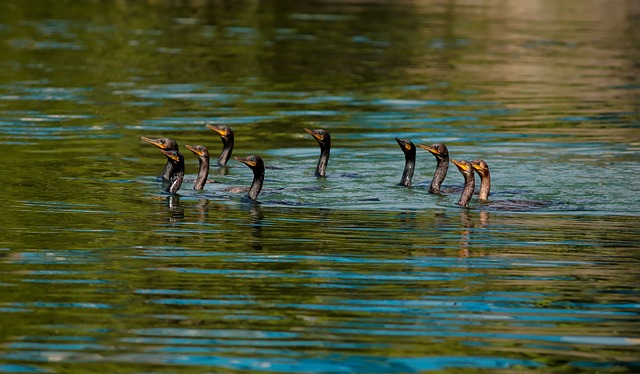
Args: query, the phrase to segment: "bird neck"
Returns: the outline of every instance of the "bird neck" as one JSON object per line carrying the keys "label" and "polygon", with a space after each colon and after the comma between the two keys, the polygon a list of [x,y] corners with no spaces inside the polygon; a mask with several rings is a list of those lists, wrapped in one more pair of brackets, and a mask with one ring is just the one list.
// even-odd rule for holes
{"label": "bird neck", "polygon": [[320,145],[321,151],[316,170],[315,175],[319,177],[326,177],[326,170],[328,163],[328,162],[330,155],[330,146],[328,145]]}
{"label": "bird neck", "polygon": [[184,175],[184,160],[181,159],[180,161],[172,165],[172,171],[171,175],[169,179],[169,184],[165,191],[175,195],[180,188],[183,181]]}
{"label": "bird neck", "polygon": [[168,160],[163,169],[161,176],[164,180],[168,181],[170,180],[173,168],[173,164],[169,161]]}
{"label": "bird neck", "polygon": [[415,169],[415,151],[413,152],[408,151],[405,155],[405,165],[403,174],[400,183],[401,186],[411,187],[412,183],[412,179]]}
{"label": "bird neck", "polygon": [[255,201],[257,198],[262,188],[263,183],[264,179],[264,166],[263,164],[253,169],[254,177],[251,185],[247,194],[248,198]]}
{"label": "bird neck", "polygon": [[223,146],[223,148],[220,154],[218,161],[218,165],[221,166],[225,166],[230,158],[231,157],[234,146],[234,140],[233,136],[228,138],[222,138]]}
{"label": "bird neck", "polygon": [[473,172],[469,174],[464,174],[465,185],[458,202],[458,205],[465,207],[467,207],[470,200],[473,195],[475,186],[475,177]]}
{"label": "bird neck", "polygon": [[209,170],[209,157],[208,156],[204,157],[199,157],[199,171],[196,180],[194,184],[194,190],[203,190],[204,186],[207,181]]}
{"label": "bird neck", "polygon": [[491,178],[488,170],[485,175],[480,175],[481,179],[481,185],[479,193],[479,199],[482,200],[487,200],[490,192]]}
{"label": "bird neck", "polygon": [[429,190],[429,193],[437,194],[440,193],[441,184],[444,180],[447,174],[449,163],[449,157],[447,156],[442,158],[437,158],[437,166],[433,176]]}

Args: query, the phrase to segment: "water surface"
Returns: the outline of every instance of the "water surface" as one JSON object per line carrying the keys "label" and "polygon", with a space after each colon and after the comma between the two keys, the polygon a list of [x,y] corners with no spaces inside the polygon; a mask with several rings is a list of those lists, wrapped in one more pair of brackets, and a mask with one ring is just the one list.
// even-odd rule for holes
{"label": "water surface", "polygon": [[[320,372],[324,373],[458,371],[636,372],[640,366],[638,265],[640,172],[638,7],[634,1],[561,3],[553,1],[468,1],[458,2],[287,2],[231,3],[219,1],[86,3],[4,1],[0,6],[0,139],[3,148],[4,214],[0,215],[0,372]],[[252,171],[235,161],[226,168],[213,167],[204,192],[192,191],[198,161],[184,148],[188,176],[177,197],[165,195],[157,178],[165,161],[157,149],[139,140],[140,136],[169,136],[184,144],[204,144],[216,156],[222,144],[204,123],[231,125],[236,132],[236,155],[260,154],[267,164],[265,187],[257,204],[249,204],[223,187],[249,185]],[[489,205],[472,198],[470,210],[457,207],[458,194],[427,194],[436,159],[419,148],[413,189],[398,187],[404,161],[395,136],[426,144],[445,142],[453,158],[487,160],[494,180]],[[313,176],[319,149],[304,127],[330,130],[333,146],[326,180]],[[445,187],[461,187],[463,178],[451,164]]]}

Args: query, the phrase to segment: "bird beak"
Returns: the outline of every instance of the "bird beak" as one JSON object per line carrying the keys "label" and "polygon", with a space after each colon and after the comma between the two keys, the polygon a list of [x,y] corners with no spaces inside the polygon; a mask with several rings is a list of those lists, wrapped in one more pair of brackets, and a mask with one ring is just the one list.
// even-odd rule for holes
{"label": "bird beak", "polygon": [[319,134],[314,130],[308,128],[304,128],[304,131],[309,134],[313,136],[316,140],[321,141],[322,139],[321,135]]}
{"label": "bird beak", "polygon": [[469,165],[468,163],[462,163],[462,161],[452,159],[451,162],[453,162],[458,168],[459,169],[466,172],[470,170]]}
{"label": "bird beak", "polygon": [[252,160],[247,157],[244,158],[236,157],[234,155],[233,159],[242,163],[250,167],[255,167],[257,164],[255,160]]}
{"label": "bird beak", "polygon": [[185,145],[185,147],[199,157],[203,156],[203,153],[196,148],[190,145]]}
{"label": "bird beak", "polygon": [[434,155],[439,155],[440,153],[437,149],[431,146],[427,146],[422,144],[418,144],[418,148],[419,147],[428,151]]}
{"label": "bird beak", "polygon": [[406,140],[400,139],[396,137],[395,139],[400,146],[401,147],[406,151],[410,151],[412,148],[412,147],[410,142]]}
{"label": "bird beak", "polygon": [[179,159],[178,154],[174,152],[170,152],[163,150],[161,150],[161,154],[162,153],[167,157],[173,160],[174,161],[179,161]]}
{"label": "bird beak", "polygon": [[479,164],[475,163],[472,162],[471,165],[473,169],[480,173],[481,171],[482,173],[482,168]]}
{"label": "bird beak", "polygon": [[159,140],[141,136],[141,140],[142,140],[151,144],[163,150],[167,148],[166,144],[160,142]]}
{"label": "bird beak", "polygon": [[208,124],[207,123],[206,127],[215,132],[221,137],[227,137],[228,135],[228,133],[226,129],[220,126],[216,126]]}

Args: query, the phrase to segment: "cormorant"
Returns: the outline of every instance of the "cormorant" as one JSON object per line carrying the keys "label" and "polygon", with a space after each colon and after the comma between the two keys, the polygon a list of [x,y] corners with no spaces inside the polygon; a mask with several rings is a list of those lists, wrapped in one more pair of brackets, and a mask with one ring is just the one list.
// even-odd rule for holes
{"label": "cormorant", "polygon": [[192,146],[190,145],[185,145],[186,148],[192,152],[198,157],[199,161],[199,171],[196,180],[194,184],[194,190],[203,190],[204,186],[207,181],[209,170],[209,164],[210,162],[209,157],[209,153],[207,148],[201,145]]}
{"label": "cormorant", "polygon": [[446,176],[448,168],[449,160],[449,156],[447,147],[444,144],[438,143],[427,146],[422,144],[418,144],[418,148],[419,147],[428,151],[434,155],[437,161],[437,166],[432,178],[431,184],[428,191],[429,193],[438,194],[441,192],[441,185]]}
{"label": "cormorant", "polygon": [[463,160],[451,160],[457,167],[459,171],[463,174],[465,182],[464,188],[462,192],[459,200],[457,204],[464,207],[468,207],[469,201],[473,195],[475,186],[475,178],[473,169],[470,162]]}
{"label": "cormorant", "polygon": [[328,162],[330,156],[331,140],[329,132],[322,129],[318,129],[312,130],[313,129],[304,128],[304,131],[313,136],[317,141],[320,147],[321,152],[315,173],[316,177],[326,177],[326,170]]}
{"label": "cormorant", "polygon": [[491,180],[489,168],[487,164],[484,160],[477,159],[470,162],[473,169],[477,172],[480,177],[481,181],[481,185],[479,193],[479,199],[482,201],[487,201],[490,191]]}
{"label": "cormorant", "polygon": [[404,171],[399,184],[402,186],[411,187],[412,183],[412,178],[415,170],[416,154],[416,149],[415,145],[411,141],[407,140],[400,139],[396,137],[395,139],[399,145],[403,152],[405,156],[405,164]]}
{"label": "cormorant", "polygon": [[206,124],[207,128],[216,132],[220,137],[223,144],[223,147],[218,160],[218,166],[226,166],[227,163],[232,154],[234,146],[234,133],[230,127],[225,125],[217,126]]}
{"label": "cormorant", "polygon": [[246,196],[249,199],[255,201],[257,198],[262,188],[264,177],[265,168],[263,160],[259,156],[252,155],[242,158],[238,157],[234,157],[234,160],[244,163],[246,165],[253,171],[254,177],[251,185]]}
{"label": "cormorant", "polygon": [[184,166],[184,157],[176,150],[167,150],[161,149],[161,152],[166,156],[168,160],[172,165],[172,170],[169,179],[169,184],[164,191],[172,194],[176,194],[180,187],[183,181],[185,171]]}
{"label": "cormorant", "polygon": [[[162,150],[171,151],[173,150],[178,151],[178,145],[176,141],[170,138],[162,138],[154,139],[142,136],[141,135],[141,140],[145,141],[153,145],[154,145]],[[162,172],[161,177],[165,180],[169,180],[172,173],[172,163],[168,160]]]}
{"label": "cormorant", "polygon": [[481,181],[481,185],[479,193],[479,200],[483,206],[489,209],[494,210],[521,211],[526,211],[534,209],[546,208],[552,205],[552,201],[538,200],[525,200],[521,199],[517,200],[513,199],[494,201],[488,201],[488,197],[490,193],[491,179],[488,165],[485,161],[478,159],[470,163],[471,167],[479,174]]}

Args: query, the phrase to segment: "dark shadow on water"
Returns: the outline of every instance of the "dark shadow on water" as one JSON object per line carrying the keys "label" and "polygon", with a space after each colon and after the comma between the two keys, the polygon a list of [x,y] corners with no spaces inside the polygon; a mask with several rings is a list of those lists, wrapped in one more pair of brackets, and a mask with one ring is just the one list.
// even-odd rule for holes
{"label": "dark shadow on water", "polygon": [[501,211],[524,212],[530,212],[550,208],[556,206],[560,206],[561,204],[546,200],[523,200],[510,199],[506,200],[491,200],[484,202],[479,202],[476,209],[483,211]]}

